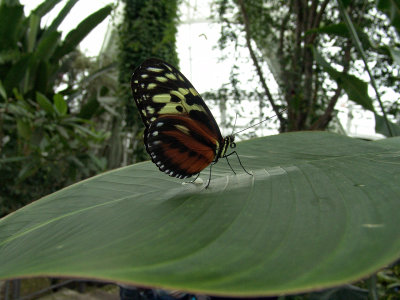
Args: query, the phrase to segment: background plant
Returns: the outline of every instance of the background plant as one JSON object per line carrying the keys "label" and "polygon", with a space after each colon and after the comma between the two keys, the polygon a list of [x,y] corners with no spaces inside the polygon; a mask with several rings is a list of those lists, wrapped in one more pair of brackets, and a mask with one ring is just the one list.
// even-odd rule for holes
{"label": "background plant", "polygon": [[[335,1],[240,1],[221,0],[215,1],[221,27],[220,47],[224,49],[229,44],[247,48],[254,67],[254,76],[259,83],[257,94],[261,95],[259,107],[271,107],[277,115],[282,106],[288,108],[287,117],[278,117],[281,131],[312,130],[325,130],[331,121],[336,119],[336,103],[344,95],[365,109],[373,111],[379,107],[378,102],[372,100],[368,94],[367,84],[360,79],[365,70],[357,45],[352,38]],[[356,28],[366,52],[367,63],[372,71],[372,75],[379,87],[379,94],[388,89],[399,92],[398,76],[399,66],[393,63],[393,57],[385,48],[394,49],[398,42],[398,36],[385,15],[377,9],[375,1],[346,1],[346,11]],[[279,87],[277,92],[272,92],[266,82],[265,65],[269,68]],[[390,121],[396,121],[397,114],[391,107],[397,107],[397,99],[393,99],[390,103],[385,103],[384,111],[378,110],[377,119],[386,111],[394,113]],[[237,80],[237,72],[232,71],[232,86]],[[391,9],[394,16],[398,13],[395,9]],[[387,133],[378,128],[381,133]]]}
{"label": "background plant", "polygon": [[78,54],[76,47],[84,37],[110,14],[112,7],[107,6],[87,17],[62,39],[61,34],[57,29],[77,1],[73,0],[68,1],[51,24],[47,27],[41,27],[41,20],[60,0],[46,0],[27,16],[24,15],[23,6],[17,1],[0,1],[0,140],[1,146],[0,169],[1,182],[0,207],[1,216],[31,201],[71,183],[89,176],[105,169],[105,161],[98,157],[96,150],[106,137],[105,133],[96,129],[90,119],[77,115],[83,103],[72,97],[83,90],[77,83],[79,75],[73,76],[67,70],[72,68]]}

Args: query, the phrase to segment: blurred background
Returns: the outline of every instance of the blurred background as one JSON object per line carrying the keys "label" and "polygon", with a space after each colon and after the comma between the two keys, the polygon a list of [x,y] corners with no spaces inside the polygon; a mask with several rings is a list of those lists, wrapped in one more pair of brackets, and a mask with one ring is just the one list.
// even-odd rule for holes
{"label": "blurred background", "polygon": [[[143,127],[131,94],[129,82],[133,70],[145,59],[156,56],[178,67],[201,94],[212,111],[224,135],[231,133],[236,116],[236,132],[271,117],[267,121],[240,133],[239,140],[291,131],[310,130],[326,130],[353,137],[371,140],[399,135],[399,109],[399,11],[388,5],[389,1],[361,0],[340,2],[320,0],[307,1],[219,0],[123,0],[115,1],[63,0],[0,0],[0,218],[29,203],[73,183],[102,172],[148,159],[143,143]],[[0,286],[10,295],[12,289],[20,298],[20,282]],[[351,24],[345,21],[343,11],[348,15]]]}

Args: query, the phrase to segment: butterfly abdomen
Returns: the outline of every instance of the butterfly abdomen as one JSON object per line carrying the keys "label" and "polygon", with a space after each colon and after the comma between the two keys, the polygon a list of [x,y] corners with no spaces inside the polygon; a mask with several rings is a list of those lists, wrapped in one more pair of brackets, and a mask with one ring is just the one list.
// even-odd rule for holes
{"label": "butterfly abdomen", "polygon": [[145,136],[145,143],[147,146],[147,150],[153,161],[158,167],[162,171],[173,177],[184,178],[197,174],[214,161],[221,142],[211,135],[207,127],[201,123],[197,122],[186,115],[164,115],[159,117],[146,129]]}

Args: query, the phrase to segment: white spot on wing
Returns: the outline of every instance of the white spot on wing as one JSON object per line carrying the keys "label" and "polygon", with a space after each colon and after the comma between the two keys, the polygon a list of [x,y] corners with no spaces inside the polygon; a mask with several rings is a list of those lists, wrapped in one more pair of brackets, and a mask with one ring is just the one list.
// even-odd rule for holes
{"label": "white spot on wing", "polygon": [[171,95],[169,94],[157,94],[152,97],[152,100],[157,103],[168,103],[171,99]]}
{"label": "white spot on wing", "polygon": [[159,68],[152,67],[148,67],[147,70],[153,72],[157,72],[158,73],[163,71],[163,69]]}
{"label": "white spot on wing", "polygon": [[189,93],[189,90],[184,88],[179,88],[178,91],[180,93],[183,95],[185,95]]}
{"label": "white spot on wing", "polygon": [[160,82],[167,82],[168,80],[166,77],[158,76],[154,78],[156,79],[156,80]]}
{"label": "white spot on wing", "polygon": [[169,73],[165,74],[166,77],[172,80],[177,80],[176,76],[175,75],[171,73]]}
{"label": "white spot on wing", "polygon": [[193,94],[191,95],[198,96],[199,95],[195,89],[193,88],[189,88],[189,91]]}
{"label": "white spot on wing", "polygon": [[178,91],[174,90],[173,89],[170,93],[170,94],[178,97],[179,99],[183,101],[184,99],[185,101],[185,96]]}

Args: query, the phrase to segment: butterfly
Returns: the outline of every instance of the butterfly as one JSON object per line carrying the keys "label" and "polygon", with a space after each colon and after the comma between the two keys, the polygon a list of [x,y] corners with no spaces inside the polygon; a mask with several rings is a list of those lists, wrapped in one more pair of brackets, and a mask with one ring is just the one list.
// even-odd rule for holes
{"label": "butterfly", "polygon": [[[222,136],[219,128],[211,112],[197,91],[181,72],[168,63],[158,59],[152,58],[146,60],[136,68],[131,77],[131,85],[133,96],[142,120],[145,126],[144,137],[144,144],[152,160],[163,173],[182,179],[197,175],[196,180],[202,170],[210,165],[214,165],[221,158],[226,158],[231,169],[236,174],[229,162],[228,156],[235,154],[245,172],[251,175],[243,166],[236,151],[227,154],[229,148],[235,148],[234,135]],[[211,178],[211,166],[210,174],[206,189],[209,185]]]}

